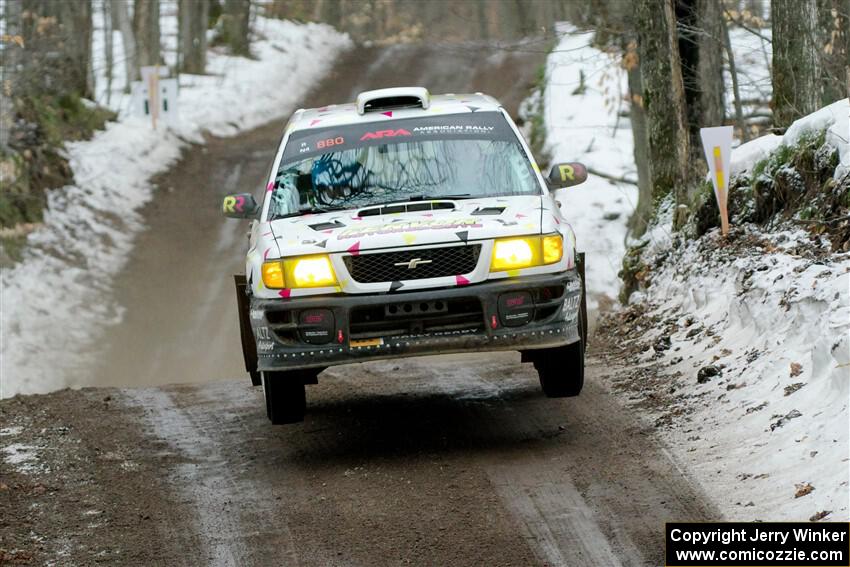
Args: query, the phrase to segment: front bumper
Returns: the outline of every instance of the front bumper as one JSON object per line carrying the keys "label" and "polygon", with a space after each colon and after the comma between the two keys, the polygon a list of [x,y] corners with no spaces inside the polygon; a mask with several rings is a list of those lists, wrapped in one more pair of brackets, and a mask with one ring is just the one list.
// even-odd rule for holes
{"label": "front bumper", "polygon": [[[250,320],[257,346],[258,370],[267,371],[322,367],[372,360],[434,354],[550,348],[577,342],[580,338],[578,317],[581,293],[581,280],[575,269],[559,273],[513,278],[460,287],[371,295],[332,295],[285,299],[250,299]],[[316,334],[314,323],[317,317],[324,318],[326,328]]]}

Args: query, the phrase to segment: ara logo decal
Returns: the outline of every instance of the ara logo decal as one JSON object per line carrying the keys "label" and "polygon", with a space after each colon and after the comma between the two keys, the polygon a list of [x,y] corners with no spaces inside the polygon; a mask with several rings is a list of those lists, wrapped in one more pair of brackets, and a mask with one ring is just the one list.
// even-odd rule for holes
{"label": "ara logo decal", "polygon": [[407,136],[411,136],[410,132],[404,129],[399,129],[395,130],[384,130],[373,132],[368,132],[363,135],[360,139],[362,141],[374,139],[379,139],[388,137]]}

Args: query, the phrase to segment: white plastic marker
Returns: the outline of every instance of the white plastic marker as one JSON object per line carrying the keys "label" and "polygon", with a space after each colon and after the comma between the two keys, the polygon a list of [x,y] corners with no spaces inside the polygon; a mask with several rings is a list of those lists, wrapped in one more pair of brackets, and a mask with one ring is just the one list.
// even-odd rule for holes
{"label": "white plastic marker", "polygon": [[721,217],[721,231],[724,236],[728,234],[729,226],[727,204],[728,193],[727,189],[728,173],[730,168],[731,150],[733,135],[733,126],[729,126],[700,128],[701,139]]}
{"label": "white plastic marker", "polygon": [[142,81],[133,82],[131,108],[134,115],[146,117],[150,116],[154,130],[156,129],[158,121],[162,119],[169,124],[177,120],[177,78],[168,79],[168,68],[159,66],[147,66],[141,68]]}

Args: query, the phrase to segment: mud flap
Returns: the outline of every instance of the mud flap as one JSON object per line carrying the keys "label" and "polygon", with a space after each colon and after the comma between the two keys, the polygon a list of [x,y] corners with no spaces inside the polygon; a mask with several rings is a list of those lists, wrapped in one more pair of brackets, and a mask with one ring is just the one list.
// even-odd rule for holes
{"label": "mud flap", "polygon": [[257,369],[258,360],[257,356],[256,345],[251,328],[249,312],[249,298],[247,294],[247,281],[245,275],[237,274],[234,278],[236,290],[238,315],[243,355],[246,370],[250,375],[252,383],[255,387],[261,385],[260,375]]}
{"label": "mud flap", "polygon": [[581,296],[580,303],[581,325],[581,334],[583,346],[585,348],[587,343],[588,325],[586,291],[585,268],[585,253],[580,251],[577,255],[576,265],[581,281]]}

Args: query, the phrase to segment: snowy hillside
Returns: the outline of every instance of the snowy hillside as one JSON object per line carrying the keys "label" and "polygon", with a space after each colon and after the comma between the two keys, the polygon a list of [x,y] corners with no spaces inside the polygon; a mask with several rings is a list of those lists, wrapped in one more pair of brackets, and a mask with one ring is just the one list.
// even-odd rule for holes
{"label": "snowy hillside", "polygon": [[[687,240],[656,229],[642,257],[650,283],[644,292],[634,294],[629,308],[605,321],[603,332],[609,339],[624,346],[618,351],[639,366],[637,371],[613,378],[612,385],[628,394],[634,405],[654,417],[676,458],[694,474],[730,520],[789,520],[807,518],[846,521],[850,515],[848,506],[850,358],[850,252],[824,234],[804,230],[807,225],[778,216],[769,223],[736,225],[726,240],[714,229],[698,239]],[[850,180],[846,175],[849,102],[845,99],[796,122],[783,137],[768,137],[745,144],[732,152],[733,169],[740,173],[754,169],[755,162],[798,142],[803,135],[826,131],[824,147],[839,151],[841,163],[836,169],[833,185],[838,192],[850,193]]]}
{"label": "snowy hillside", "polygon": [[[120,111],[120,119],[88,141],[66,145],[76,184],[50,193],[43,226],[29,235],[24,261],[2,274],[2,379],[0,397],[47,391],[76,384],[71,377],[86,362],[86,348],[122,317],[121,308],[109,299],[112,279],[122,268],[135,236],[142,228],[141,208],[153,198],[150,177],[168,168],[189,143],[202,143],[204,131],[220,136],[233,135],[289,114],[311,86],[328,72],[340,52],[351,46],[348,38],[327,26],[258,18],[256,28],[261,33],[251,47],[256,59],[235,58],[210,49],[208,56],[208,76],[180,76],[179,122],[153,131],[149,121],[127,115],[127,98],[120,95],[120,82],[110,104]],[[116,61],[120,61],[120,35],[116,33]],[[165,30],[177,25],[164,19]],[[106,93],[101,91],[98,97],[105,103]]]}

